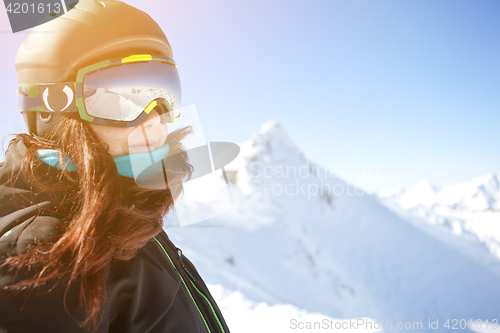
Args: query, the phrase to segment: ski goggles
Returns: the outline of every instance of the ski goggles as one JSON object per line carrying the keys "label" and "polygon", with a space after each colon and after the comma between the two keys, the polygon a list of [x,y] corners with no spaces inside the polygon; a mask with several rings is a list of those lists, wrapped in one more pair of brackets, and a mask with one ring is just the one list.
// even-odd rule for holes
{"label": "ski goggles", "polygon": [[134,127],[143,121],[152,110],[156,110],[160,116],[163,123],[175,123],[179,116],[179,108],[181,96],[180,82],[177,70],[177,66],[171,58],[147,54],[140,54],[126,57],[102,61],[80,69],[77,73],[76,82],[29,84],[19,84],[17,91],[17,100],[20,112],[60,112],[65,113],[78,112],[81,119],[96,124],[119,127]]}

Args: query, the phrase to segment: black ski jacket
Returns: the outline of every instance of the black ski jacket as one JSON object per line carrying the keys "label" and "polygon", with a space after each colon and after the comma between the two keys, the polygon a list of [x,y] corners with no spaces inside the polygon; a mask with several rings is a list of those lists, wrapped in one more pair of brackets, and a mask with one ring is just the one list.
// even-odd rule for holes
{"label": "black ski jacket", "polygon": [[[139,333],[154,332],[174,332],[179,333],[204,332],[230,332],[218,307],[202,279],[193,265],[170,240],[164,231],[149,241],[130,261],[117,261],[112,263],[108,280],[109,304],[102,323],[99,328],[99,332],[135,332]],[[64,193],[34,193],[30,188],[28,180],[21,177],[12,182],[11,177],[12,171],[19,168],[18,160],[26,151],[25,145],[17,138],[9,143],[5,162],[0,163],[0,264],[9,256],[22,253],[31,242],[53,235],[56,231],[53,223],[33,223],[46,221],[51,222],[58,221],[57,212],[47,213],[54,197]],[[0,333],[34,332],[84,332],[72,316],[78,309],[78,290],[73,287],[69,288],[64,305],[65,286],[56,287],[49,291],[40,289],[23,291],[17,294],[0,290]],[[17,280],[14,274],[3,268],[0,271],[0,287],[6,286]],[[39,170],[49,177],[56,177],[59,170],[44,164]],[[65,305],[71,315],[66,311]]]}

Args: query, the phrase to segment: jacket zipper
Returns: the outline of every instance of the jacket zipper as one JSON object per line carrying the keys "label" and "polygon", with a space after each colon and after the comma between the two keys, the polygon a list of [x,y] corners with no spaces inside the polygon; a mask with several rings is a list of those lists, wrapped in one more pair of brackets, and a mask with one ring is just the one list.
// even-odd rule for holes
{"label": "jacket zipper", "polygon": [[178,252],[180,261],[182,267],[189,276],[191,280],[191,283],[193,286],[201,296],[205,299],[209,306],[212,311],[212,313],[216,320],[222,332],[223,333],[225,333],[225,331],[209,299],[197,288],[194,282],[196,282],[196,281],[193,276],[187,269],[184,264],[182,260],[182,250],[178,248],[176,248]]}
{"label": "jacket zipper", "polygon": [[181,274],[177,268],[168,254],[166,250],[161,243],[156,237],[153,237],[154,239],[160,247],[164,252],[172,265],[179,275],[179,276],[190,296],[202,319],[209,333],[211,333],[210,329],[202,313],[188,287]]}
{"label": "jacket zipper", "polygon": [[[182,250],[176,247],[179,257],[179,261],[183,270],[187,273],[191,281],[190,281],[193,286],[197,291],[206,301],[212,311],[212,313],[216,320],[220,328],[222,333],[226,333],[211,303],[207,297],[197,288],[194,282],[196,282],[194,277],[188,270],[185,266],[182,260],[183,256],[182,254]],[[166,250],[161,243],[156,237],[153,237],[158,244],[164,252],[172,265],[178,273],[189,294],[202,318],[206,326],[209,333],[211,332],[206,321],[189,289],[187,285],[182,277],[181,273],[179,272],[168,254]]]}

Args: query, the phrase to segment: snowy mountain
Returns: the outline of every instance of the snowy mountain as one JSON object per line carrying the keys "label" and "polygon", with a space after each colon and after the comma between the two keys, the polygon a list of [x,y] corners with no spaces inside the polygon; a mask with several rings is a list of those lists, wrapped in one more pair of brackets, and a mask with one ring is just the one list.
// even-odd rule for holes
{"label": "snowy mountain", "polygon": [[[238,292],[248,301],[268,309],[278,317],[271,327],[262,316],[259,332],[291,332],[291,320],[307,320],[299,312],[318,313],[325,317],[347,320],[353,318],[371,318],[375,322],[385,322],[384,331],[389,331],[387,323],[395,330],[397,323],[422,323],[420,331],[429,331],[429,321],[439,320],[439,331],[447,330],[443,327],[447,319],[498,319],[500,290],[499,275],[482,261],[465,255],[385,206],[377,196],[368,194],[337,177],[326,169],[312,163],[303,156],[288,139],[277,123],[268,122],[247,142],[242,143],[240,156],[225,168],[233,195],[243,200],[235,208],[203,222],[181,228],[172,216],[167,217],[166,230],[173,241],[195,264],[208,283],[229,292]],[[193,212],[217,210],[217,198],[203,199],[186,203]],[[259,319],[253,315],[252,329],[244,330],[245,325],[240,325],[241,332],[255,332]],[[237,322],[237,314],[224,307],[231,314],[227,322]],[[283,307],[294,310],[277,311]]]}
{"label": "snowy mountain", "polygon": [[382,197],[397,200],[401,207],[405,209],[412,209],[418,206],[429,207],[437,206],[448,207],[457,211],[467,211],[480,212],[489,211],[500,212],[500,183],[497,175],[492,173],[483,176],[474,178],[466,182],[449,185],[435,186],[426,181],[422,181],[410,187],[383,191],[378,194]]}
{"label": "snowy mountain", "polygon": [[[426,181],[422,181],[412,186],[382,191],[378,194],[384,204],[394,210],[404,215],[418,226],[425,228],[430,232],[442,239],[447,239],[449,243],[468,243],[470,254],[471,246],[477,252],[487,252],[500,261],[500,183],[497,175],[492,172],[481,177],[477,177],[465,182],[448,185],[432,185]],[[425,224],[433,226],[428,228]]]}

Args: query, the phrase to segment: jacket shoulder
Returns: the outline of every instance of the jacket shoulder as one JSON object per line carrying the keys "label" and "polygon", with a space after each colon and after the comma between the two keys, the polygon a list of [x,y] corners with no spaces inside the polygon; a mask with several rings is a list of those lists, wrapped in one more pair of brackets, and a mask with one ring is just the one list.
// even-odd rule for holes
{"label": "jacket shoulder", "polygon": [[51,216],[40,216],[29,214],[39,210],[37,208],[31,209],[29,207],[11,214],[16,216],[9,216],[0,218],[0,220],[11,217],[10,223],[6,223],[0,224],[0,258],[8,256],[17,255],[23,253],[29,245],[39,241],[48,240],[53,240],[61,234],[62,229],[60,220]]}
{"label": "jacket shoulder", "polygon": [[109,280],[109,299],[108,314],[105,321],[103,330],[111,332],[150,332],[159,321],[167,315],[176,299],[181,286],[181,282],[174,268],[165,262],[152,238],[139,252],[135,257],[128,261],[114,262],[111,268]]}

